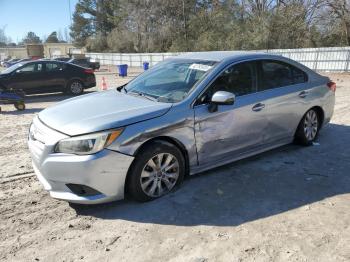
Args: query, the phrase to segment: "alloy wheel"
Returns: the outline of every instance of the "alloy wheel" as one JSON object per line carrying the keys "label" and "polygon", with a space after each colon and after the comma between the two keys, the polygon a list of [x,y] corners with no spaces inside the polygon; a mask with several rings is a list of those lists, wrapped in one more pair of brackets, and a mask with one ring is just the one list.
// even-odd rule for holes
{"label": "alloy wheel", "polygon": [[313,110],[311,110],[307,112],[307,113],[304,120],[304,133],[307,140],[312,141],[316,136],[318,129],[318,118],[316,112]]}
{"label": "alloy wheel", "polygon": [[179,177],[179,163],[176,157],[169,153],[159,153],[148,160],[142,171],[140,178],[141,188],[145,194],[151,197],[159,197],[167,193],[175,186],[177,181]]}
{"label": "alloy wheel", "polygon": [[83,88],[81,83],[76,81],[72,82],[72,83],[70,87],[72,95],[73,94],[80,94],[82,92]]}

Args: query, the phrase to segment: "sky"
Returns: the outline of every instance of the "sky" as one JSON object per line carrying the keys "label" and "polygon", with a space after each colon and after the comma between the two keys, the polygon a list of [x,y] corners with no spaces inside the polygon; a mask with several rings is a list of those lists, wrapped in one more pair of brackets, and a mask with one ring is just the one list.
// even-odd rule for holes
{"label": "sky", "polygon": [[12,41],[17,43],[25,36],[27,32],[32,31],[41,38],[44,36],[48,36],[51,32],[61,29],[63,34],[64,28],[69,27],[71,22],[69,11],[69,2],[71,6],[71,11],[73,14],[75,5],[79,0],[0,0],[0,26],[2,29],[5,25],[5,32],[6,36],[11,37]]}

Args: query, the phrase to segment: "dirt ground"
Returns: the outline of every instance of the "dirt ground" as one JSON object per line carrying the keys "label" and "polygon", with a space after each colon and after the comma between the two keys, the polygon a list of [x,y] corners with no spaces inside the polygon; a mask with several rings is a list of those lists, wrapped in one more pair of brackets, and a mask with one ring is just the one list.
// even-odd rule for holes
{"label": "dirt ground", "polygon": [[[331,123],[321,131],[317,144],[308,148],[290,145],[189,178],[179,190],[159,200],[142,204],[126,200],[98,206],[79,206],[52,199],[34,176],[26,143],[28,128],[33,116],[43,109],[68,97],[63,95],[32,96],[27,99],[27,110],[19,113],[10,105],[2,106],[3,111],[0,115],[0,261],[191,261],[195,262],[220,261],[350,261],[350,75],[332,74],[332,78],[338,82],[335,112]],[[104,75],[108,85],[129,81],[131,77],[121,80],[111,71],[97,73],[98,85]],[[132,75],[136,75],[139,70],[135,70]]]}

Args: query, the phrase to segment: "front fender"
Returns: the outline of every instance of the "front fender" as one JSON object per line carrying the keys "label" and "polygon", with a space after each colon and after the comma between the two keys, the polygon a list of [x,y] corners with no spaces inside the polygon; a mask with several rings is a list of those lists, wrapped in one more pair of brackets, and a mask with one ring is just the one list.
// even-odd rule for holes
{"label": "front fender", "polygon": [[182,106],[173,106],[166,114],[156,118],[137,123],[127,126],[119,138],[107,148],[126,154],[135,156],[136,152],[143,144],[152,139],[160,137],[167,137],[175,140],[182,144],[187,152],[190,166],[197,165],[197,156],[194,129],[194,116],[193,109],[181,107]]}

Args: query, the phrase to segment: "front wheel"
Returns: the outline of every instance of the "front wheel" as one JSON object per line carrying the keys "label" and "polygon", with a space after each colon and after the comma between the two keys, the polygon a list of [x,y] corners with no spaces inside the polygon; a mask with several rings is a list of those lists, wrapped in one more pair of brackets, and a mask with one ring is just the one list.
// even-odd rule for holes
{"label": "front wheel", "polygon": [[311,145],[316,138],[318,134],[320,125],[320,122],[318,114],[314,109],[310,109],[310,110],[306,112],[301,121],[299,124],[296,134],[296,141],[303,145],[307,145],[305,146]]}
{"label": "front wheel", "polygon": [[184,158],[180,150],[175,146],[167,142],[157,141],[148,146],[137,155],[130,171],[128,182],[128,192],[132,198],[142,202],[152,200],[160,197],[170,192],[178,185],[182,182],[185,172],[185,163]]}
{"label": "front wheel", "polygon": [[69,82],[68,87],[68,92],[73,95],[78,95],[82,94],[84,90],[82,82],[78,80],[73,80]]}

